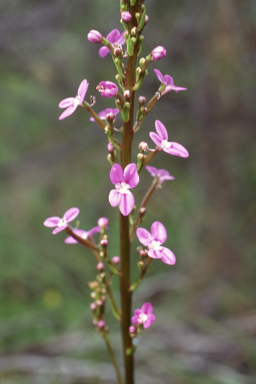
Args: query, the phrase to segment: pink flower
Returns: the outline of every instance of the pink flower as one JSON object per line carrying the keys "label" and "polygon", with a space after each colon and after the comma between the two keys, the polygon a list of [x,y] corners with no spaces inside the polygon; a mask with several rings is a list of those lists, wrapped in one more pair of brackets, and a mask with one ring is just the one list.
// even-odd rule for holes
{"label": "pink flower", "polygon": [[151,226],[151,233],[143,228],[138,228],[136,232],[138,239],[144,246],[148,247],[148,257],[160,259],[165,263],[171,265],[175,264],[176,258],[174,254],[171,250],[161,245],[166,241],[167,237],[167,233],[165,228],[163,224],[157,221],[155,221]]}
{"label": "pink flower", "polygon": [[155,48],[154,48],[152,52],[151,53],[151,61],[154,61],[159,60],[165,57],[166,55],[166,49],[164,47],[160,46],[159,46]]}
{"label": "pink flower", "polygon": [[[98,115],[101,120],[106,120],[108,114],[112,113],[113,114],[116,116],[119,112],[119,109],[117,108],[115,109],[109,108],[106,109],[100,112],[99,113]],[[91,116],[90,121],[94,121],[96,120],[92,117]]]}
{"label": "pink flower", "polygon": [[187,150],[180,144],[175,142],[168,142],[168,133],[164,125],[158,120],[155,121],[155,126],[157,133],[157,135],[154,131],[149,133],[150,137],[160,150],[162,150],[167,153],[172,155],[179,156],[185,158],[189,156],[189,154]]}
{"label": "pink flower", "polygon": [[118,92],[118,88],[116,84],[112,82],[108,81],[101,81],[97,87],[96,88],[101,94],[101,96],[108,98],[110,98],[116,96],[117,92]]}
{"label": "pink flower", "polygon": [[[124,31],[121,35],[120,33],[117,29],[113,29],[106,37],[106,38],[111,44],[114,48],[118,48],[119,47],[125,43],[124,35]],[[99,54],[102,58],[108,55],[110,51],[108,47],[104,46],[99,49]]]}
{"label": "pink flower", "polygon": [[68,108],[60,115],[59,120],[61,120],[71,115],[77,109],[78,105],[82,105],[83,102],[88,88],[89,84],[86,79],[84,79],[79,86],[78,90],[77,95],[74,99],[74,97],[70,97],[63,100],[59,103],[59,108]]}
{"label": "pink flower", "polygon": [[[100,232],[100,228],[101,227],[97,226],[88,231],[86,231],[79,229],[74,229],[73,231],[75,234],[83,239],[87,239],[90,237],[91,237],[96,233]],[[71,236],[69,236],[63,241],[67,244],[74,244],[79,242]]]}
{"label": "pink flower", "polygon": [[97,223],[100,228],[101,230],[101,228],[103,229],[107,229],[107,228],[109,221],[107,218],[103,217],[99,218],[99,219]]}
{"label": "pink flower", "polygon": [[47,227],[57,227],[53,230],[52,234],[56,234],[61,231],[68,227],[68,223],[72,221],[78,216],[79,212],[80,212],[78,208],[71,208],[67,211],[66,211],[63,217],[64,218],[54,217],[50,217],[45,220],[43,224]]}
{"label": "pink flower", "polygon": [[119,164],[114,164],[111,169],[110,174],[110,179],[113,184],[115,184],[115,189],[111,190],[109,194],[109,201],[111,206],[115,208],[118,204],[121,212],[124,216],[129,215],[133,209],[135,202],[134,196],[130,191],[130,189],[136,187],[139,182],[139,176],[137,171],[137,167],[135,163],[131,163],[125,167],[124,172]]}
{"label": "pink flower", "polygon": [[174,177],[170,175],[168,171],[164,169],[158,169],[154,167],[150,166],[146,166],[147,171],[151,174],[152,177],[156,177],[158,181],[157,183],[157,187],[158,187],[166,180],[172,180],[176,179]]}
{"label": "pink flower", "polygon": [[95,30],[91,30],[88,34],[87,37],[90,42],[97,43],[101,43],[103,37],[102,35],[99,31]]}
{"label": "pink flower", "polygon": [[162,73],[159,70],[155,69],[154,70],[156,75],[159,81],[164,85],[165,85],[165,88],[163,92],[161,92],[161,95],[163,95],[172,90],[173,90],[176,92],[184,90],[187,90],[187,88],[179,87],[175,86],[174,83],[173,79],[172,77],[168,75],[164,75],[163,77]]}
{"label": "pink flower", "polygon": [[137,309],[134,311],[134,315],[131,319],[132,323],[135,324],[139,325],[142,324],[144,328],[148,328],[149,327],[153,324],[155,320],[155,316],[153,313],[153,307],[151,303],[147,302],[142,305],[141,309]]}

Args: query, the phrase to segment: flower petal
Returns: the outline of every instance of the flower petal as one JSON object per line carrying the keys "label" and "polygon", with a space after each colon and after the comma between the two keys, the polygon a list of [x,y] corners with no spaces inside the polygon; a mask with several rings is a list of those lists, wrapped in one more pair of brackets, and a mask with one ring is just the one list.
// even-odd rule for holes
{"label": "flower petal", "polygon": [[84,79],[79,86],[77,95],[80,96],[79,104],[80,106],[83,102],[88,88],[89,84],[86,79]]}
{"label": "flower petal", "polygon": [[119,45],[123,45],[125,42],[124,34],[125,32],[124,30],[123,32],[120,36],[118,40],[115,42]]}
{"label": "flower petal", "polygon": [[141,244],[145,246],[148,246],[153,239],[151,234],[150,232],[143,228],[138,228],[136,232],[137,237]]}
{"label": "flower petal", "polygon": [[73,105],[74,105],[75,99],[74,97],[68,97],[70,98],[63,99],[59,104],[59,108],[67,108]]}
{"label": "flower petal", "polygon": [[98,226],[96,226],[94,227],[87,232],[87,236],[90,237],[97,233],[99,233],[101,230],[102,229]]}
{"label": "flower petal", "polygon": [[71,208],[67,211],[65,213],[63,217],[67,222],[70,222],[74,220],[79,214],[80,210],[78,208],[74,207],[72,208]]}
{"label": "flower petal", "polygon": [[56,227],[59,223],[60,220],[62,220],[58,217],[50,217],[48,218],[44,221],[43,225],[47,227]]}
{"label": "flower petal", "polygon": [[152,177],[154,177],[158,176],[158,171],[160,171],[156,168],[151,166],[145,166],[145,167],[149,173],[150,173]]}
{"label": "flower petal", "polygon": [[160,148],[161,148],[162,139],[154,132],[150,132],[149,135],[153,142]]}
{"label": "flower petal", "polygon": [[78,243],[77,239],[76,241],[72,236],[67,237],[64,241],[66,244],[73,244]]}
{"label": "flower petal", "polygon": [[119,30],[115,29],[113,29],[106,37],[107,40],[112,44],[116,43],[120,37],[120,33]]}
{"label": "flower petal", "polygon": [[99,49],[99,53],[100,57],[104,58],[106,56],[110,53],[110,51],[108,47],[104,46]]}
{"label": "flower petal", "polygon": [[124,178],[123,180],[128,184],[130,188],[132,188],[136,187],[139,182],[139,175],[137,171],[137,166],[135,163],[131,163],[126,166],[124,170]]}
{"label": "flower petal", "polygon": [[162,255],[163,256],[161,252],[161,250],[154,250],[150,249],[149,251],[148,249],[148,256],[154,259],[161,259]]}
{"label": "flower petal", "polygon": [[155,319],[155,315],[153,314],[151,314],[143,324],[144,329],[148,328],[149,327],[154,323]]}
{"label": "flower petal", "polygon": [[56,234],[68,227],[68,224],[67,224],[65,225],[64,225],[60,227],[56,227],[52,232],[52,234]]}
{"label": "flower petal", "polygon": [[113,184],[117,184],[122,182],[123,180],[124,182],[124,177],[122,168],[120,164],[115,163],[112,167],[110,173],[110,179]]}
{"label": "flower petal", "polygon": [[153,312],[153,307],[151,303],[149,302],[145,303],[144,303],[141,308],[141,311],[145,314],[152,314]]}
{"label": "flower petal", "polygon": [[133,195],[131,192],[126,194],[121,194],[121,198],[119,206],[120,211],[124,216],[128,216],[131,212],[133,209],[135,204],[135,200]]}
{"label": "flower petal", "polygon": [[164,78],[164,82],[165,82],[167,86],[172,88],[174,84],[173,78],[171,76],[167,75],[165,75]]}
{"label": "flower petal", "polygon": [[166,241],[167,237],[167,233],[165,228],[163,224],[158,221],[155,221],[151,226],[151,232],[153,239],[160,242],[160,244],[162,244]]}
{"label": "flower petal", "polygon": [[157,133],[162,140],[168,140],[168,133],[166,128],[162,122],[158,120],[156,120],[155,123],[155,128]]}
{"label": "flower petal", "polygon": [[176,262],[176,258],[173,252],[169,249],[165,247],[164,248],[163,246],[161,251],[162,255],[161,260],[165,263],[170,265],[174,265]]}
{"label": "flower petal", "polygon": [[61,120],[69,116],[74,113],[74,112],[77,108],[77,106],[75,105],[73,105],[71,106],[64,111],[59,117],[59,120]]}
{"label": "flower petal", "polygon": [[156,69],[154,69],[156,75],[158,79],[161,83],[165,83],[165,81],[164,77],[160,71]]}
{"label": "flower petal", "polygon": [[114,189],[110,191],[109,196],[109,202],[112,207],[115,207],[120,204],[121,198],[121,194],[115,189]]}
{"label": "flower petal", "polygon": [[189,154],[185,147],[180,144],[175,142],[171,142],[169,148],[165,148],[164,151],[169,154],[186,158],[190,155]]}

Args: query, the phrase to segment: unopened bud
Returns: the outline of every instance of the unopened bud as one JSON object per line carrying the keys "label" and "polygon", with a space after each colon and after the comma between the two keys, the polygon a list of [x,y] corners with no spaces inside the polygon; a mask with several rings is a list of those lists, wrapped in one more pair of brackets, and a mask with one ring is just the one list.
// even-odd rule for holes
{"label": "unopened bud", "polygon": [[107,148],[107,149],[110,153],[114,151],[114,145],[112,143],[108,143]]}
{"label": "unopened bud", "polygon": [[139,209],[139,213],[141,217],[142,216],[146,213],[146,209],[147,208],[143,207]]}
{"label": "unopened bud", "polygon": [[[106,228],[109,222],[107,218],[103,217],[99,219],[97,223],[100,228]],[[112,143],[108,143],[110,144],[114,145]]]}
{"label": "unopened bud", "polygon": [[99,262],[96,267],[98,270],[98,271],[102,272],[104,269],[104,264],[101,262]]}
{"label": "unopened bud", "polygon": [[91,303],[90,305],[90,309],[93,311],[94,311],[98,308],[97,307],[95,303]]}
{"label": "unopened bud", "polygon": [[91,30],[88,34],[87,37],[90,42],[95,43],[101,43],[103,37],[101,33],[99,31],[95,30]]}
{"label": "unopened bud", "polygon": [[98,328],[102,329],[103,328],[104,328],[106,324],[104,320],[99,320],[97,324]]}
{"label": "unopened bud", "polygon": [[103,239],[100,241],[100,245],[105,248],[106,248],[108,244],[108,240],[107,239]]}
{"label": "unopened bud", "polygon": [[130,99],[131,94],[129,90],[125,90],[124,92],[124,96],[126,100]]}
{"label": "unopened bud", "polygon": [[139,149],[143,152],[147,152],[148,148],[148,143],[147,143],[143,141],[139,144]]}
{"label": "unopened bud", "polygon": [[138,99],[138,101],[141,106],[145,104],[146,102],[146,97],[142,96],[141,95]]}
{"label": "unopened bud", "polygon": [[96,303],[96,305],[100,307],[101,305],[102,307],[103,303],[101,300],[97,300]]}
{"label": "unopened bud", "polygon": [[132,18],[132,14],[130,12],[126,11],[125,11],[121,13],[121,18],[125,23],[129,23],[130,22]]}
{"label": "unopened bud", "polygon": [[114,256],[114,258],[113,256],[111,260],[112,262],[112,263],[116,265],[119,264],[120,260],[120,257],[118,256]]}
{"label": "unopened bud", "polygon": [[159,46],[155,48],[154,48],[152,52],[151,53],[151,61],[154,61],[159,60],[165,57],[166,55],[166,49],[164,47],[160,46]]}

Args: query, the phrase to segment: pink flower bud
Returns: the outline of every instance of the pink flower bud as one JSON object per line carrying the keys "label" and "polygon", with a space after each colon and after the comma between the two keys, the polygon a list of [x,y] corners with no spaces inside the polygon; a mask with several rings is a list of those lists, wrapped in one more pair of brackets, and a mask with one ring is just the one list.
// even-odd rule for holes
{"label": "pink flower bud", "polygon": [[114,256],[112,259],[112,263],[116,265],[119,264],[120,260],[120,257],[118,256]]}
{"label": "pink flower bud", "polygon": [[102,307],[103,302],[101,300],[97,300],[96,303],[96,305],[100,307],[101,305]]}
{"label": "pink flower bud", "polygon": [[146,142],[142,141],[139,145],[139,149],[144,152],[147,152],[148,148],[148,144]]}
{"label": "pink flower bud", "polygon": [[97,324],[98,328],[102,328],[101,329],[105,327],[106,324],[104,320],[99,320]]}
{"label": "pink flower bud", "polygon": [[107,149],[110,153],[114,151],[114,145],[112,143],[108,143],[107,148]]}
{"label": "pink flower bud", "polygon": [[146,98],[144,96],[140,96],[138,99],[138,101],[140,105],[144,105],[146,102]]}
{"label": "pink flower bud", "polygon": [[[103,217],[99,219],[97,223],[100,228],[106,228],[109,222],[107,218]],[[109,144],[111,144],[110,142]]]}
{"label": "pink flower bud", "polygon": [[97,87],[96,88],[101,94],[101,96],[108,98],[110,98],[116,96],[117,92],[118,92],[118,88],[116,84],[112,82],[108,81],[101,81]]}
{"label": "pink flower bud", "polygon": [[125,90],[124,92],[124,96],[126,100],[130,99],[131,94],[129,90]]}
{"label": "pink flower bud", "polygon": [[91,303],[90,305],[90,309],[93,311],[95,311],[97,307],[95,303]]}
{"label": "pink flower bud", "polygon": [[136,327],[132,326],[129,327],[129,332],[132,334],[136,333]]}
{"label": "pink flower bud", "polygon": [[100,245],[103,247],[107,247],[108,243],[108,240],[107,239],[103,239],[100,241]]}
{"label": "pink flower bud", "polygon": [[90,42],[95,43],[101,43],[103,37],[101,33],[99,31],[95,30],[91,30],[88,34],[87,37]]}
{"label": "pink flower bud", "polygon": [[99,262],[96,267],[99,271],[103,271],[104,269],[104,264],[100,262]]}
{"label": "pink flower bud", "polygon": [[164,47],[160,46],[159,46],[155,48],[154,48],[152,52],[151,53],[151,61],[154,61],[159,60],[165,57],[166,55],[166,49]]}
{"label": "pink flower bud", "polygon": [[147,24],[149,19],[148,15],[145,15],[145,26]]}
{"label": "pink flower bud", "polygon": [[94,326],[97,326],[98,322],[96,319],[93,319],[92,322]]}
{"label": "pink flower bud", "polygon": [[129,23],[131,21],[132,17],[131,13],[127,11],[125,11],[121,13],[121,18],[125,23]]}

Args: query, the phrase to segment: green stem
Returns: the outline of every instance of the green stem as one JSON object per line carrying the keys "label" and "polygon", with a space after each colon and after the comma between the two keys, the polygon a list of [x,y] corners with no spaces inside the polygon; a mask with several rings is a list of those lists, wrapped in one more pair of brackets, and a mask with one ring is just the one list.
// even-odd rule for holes
{"label": "green stem", "polygon": [[132,226],[130,234],[130,241],[132,241],[133,237],[138,226],[141,223],[142,217],[140,213],[140,209],[145,207],[153,192],[154,191],[157,184],[157,180],[154,179],[151,186],[144,197],[141,203],[137,217]]}
{"label": "green stem", "polygon": [[115,358],[113,350],[111,346],[108,334],[104,332],[103,337],[105,341],[109,355],[113,364],[116,373],[118,384],[123,384],[123,383],[120,371],[117,363]]}

